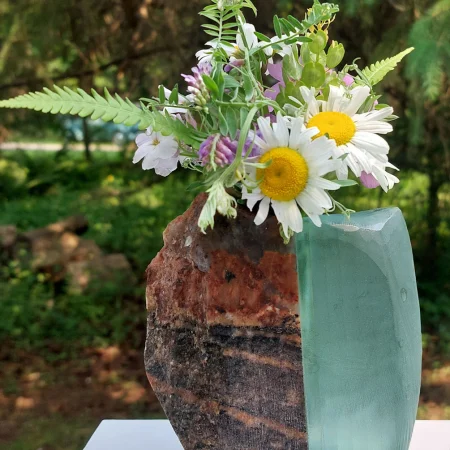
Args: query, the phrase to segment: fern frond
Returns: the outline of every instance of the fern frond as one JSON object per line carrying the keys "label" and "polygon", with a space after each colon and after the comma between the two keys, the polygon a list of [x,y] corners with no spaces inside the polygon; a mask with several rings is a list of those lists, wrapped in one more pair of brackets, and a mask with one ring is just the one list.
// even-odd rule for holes
{"label": "fern frond", "polygon": [[370,83],[373,86],[381,81],[388,73],[394,69],[397,65],[407,54],[411,53],[415,49],[412,47],[407,49],[393,57],[377,62],[369,66],[362,70],[362,73],[364,76]]}
{"label": "fern frond", "polygon": [[93,120],[100,119],[106,122],[111,121],[117,124],[122,123],[128,126],[132,126],[139,123],[139,129],[144,129],[152,124],[152,118],[149,113],[135,106],[130,100],[121,98],[116,94],[113,98],[106,88],[103,98],[94,89],[91,96],[78,87],[77,91],[72,90],[67,87],[61,88],[54,85],[54,91],[44,87],[44,92],[38,92],[25,94],[12,99],[0,101],[0,108],[24,108],[51,114],[69,114],[84,117],[90,116]]}
{"label": "fern frond", "polygon": [[186,125],[178,119],[174,118],[168,113],[149,112],[151,123],[150,125],[154,131],[160,132],[164,135],[172,135],[187,145],[198,149],[200,145],[209,135],[198,131],[189,125]]}
{"label": "fern frond", "polygon": [[433,101],[437,100],[441,92],[444,77],[444,73],[440,64],[435,64],[428,69],[423,75],[424,80],[423,83],[425,89],[424,92],[426,97]]}

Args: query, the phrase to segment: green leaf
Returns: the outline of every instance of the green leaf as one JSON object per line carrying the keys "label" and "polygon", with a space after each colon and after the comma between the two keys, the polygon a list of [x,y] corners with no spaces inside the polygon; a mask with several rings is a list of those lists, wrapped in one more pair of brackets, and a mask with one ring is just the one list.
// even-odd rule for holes
{"label": "green leaf", "polygon": [[296,81],[300,79],[302,74],[302,68],[299,63],[297,58],[295,58],[294,53],[284,56],[282,63],[283,71],[283,78],[285,78],[285,82],[289,82],[291,79]]}
{"label": "green leaf", "polygon": [[309,48],[313,53],[318,54],[326,47],[327,42],[328,38],[327,34],[323,31],[319,29],[316,33],[308,35],[312,40],[313,41],[309,43]]}
{"label": "green leaf", "polygon": [[397,65],[407,54],[411,53],[415,49],[412,47],[407,49],[393,57],[377,62],[362,70],[362,73],[369,83],[373,86],[380,82],[387,74],[394,69]]}
{"label": "green leaf", "polygon": [[300,21],[293,16],[291,15],[289,15],[288,18],[289,22],[296,28],[298,29],[302,29],[302,25]]}
{"label": "green leaf", "polygon": [[245,100],[246,101],[248,102],[249,101],[253,98],[254,94],[254,91],[252,82],[249,75],[245,74],[244,74],[243,78],[244,82]]}
{"label": "green leaf", "polygon": [[312,87],[319,88],[324,84],[326,77],[325,67],[321,64],[310,61],[304,65],[302,76],[302,82],[308,87]]}
{"label": "green leaf", "polygon": [[259,32],[256,32],[255,30],[255,35],[259,40],[265,42],[269,42],[267,43],[271,42],[270,38],[269,38],[263,34]]}
{"label": "green leaf", "polygon": [[164,87],[163,85],[159,85],[158,89],[159,99],[160,103],[164,104],[166,100]]}
{"label": "green leaf", "polygon": [[282,36],[281,26],[279,18],[276,14],[273,19],[274,29],[276,34],[278,38],[281,38]]}
{"label": "green leaf", "polygon": [[228,126],[229,136],[230,134],[231,139],[235,139],[237,132],[238,127],[237,116],[237,111],[233,108],[228,108],[226,111],[226,118]]}
{"label": "green leaf", "polygon": [[239,128],[242,129],[244,126],[246,120],[249,113],[249,109],[248,109],[244,107],[242,108],[240,108],[240,124]]}
{"label": "green leaf", "polygon": [[227,74],[224,74],[224,88],[236,88],[240,87],[240,83],[234,78],[231,76]]}
{"label": "green leaf", "polygon": [[87,94],[84,90],[80,89],[76,92],[66,87],[64,89],[54,86],[54,91],[45,88],[43,92],[28,93],[9,100],[0,101],[0,107],[5,108],[24,108],[54,114],[58,113],[76,115],[82,117],[86,117],[90,116],[95,119],[101,119],[105,121],[113,121],[116,123],[123,123],[128,126],[132,126],[139,123],[139,129],[144,129],[151,125],[152,121],[151,113],[136,106],[128,99],[124,100],[118,96],[112,97],[109,92],[105,89],[105,99],[96,92],[92,90],[92,95]]}
{"label": "green leaf", "polygon": [[331,181],[333,182],[340,185],[342,187],[348,187],[356,185],[358,185],[358,183],[356,181],[348,179],[346,180],[338,180],[336,179]]}
{"label": "green leaf", "polygon": [[218,113],[219,117],[219,126],[220,134],[224,136],[226,136],[228,133],[228,129],[229,131],[227,120],[220,109],[219,109]]}
{"label": "green leaf", "polygon": [[178,85],[175,85],[175,86],[172,91],[170,96],[169,97],[169,104],[175,103],[177,104],[179,100],[179,95]]}
{"label": "green leaf", "polygon": [[287,35],[290,33],[294,33],[296,32],[296,28],[286,19],[282,18],[280,20],[279,18],[282,27],[285,32],[286,36]]}
{"label": "green leaf", "polygon": [[218,85],[216,83],[209,75],[203,74],[202,77],[205,84],[207,88],[215,98],[219,97],[220,93]]}

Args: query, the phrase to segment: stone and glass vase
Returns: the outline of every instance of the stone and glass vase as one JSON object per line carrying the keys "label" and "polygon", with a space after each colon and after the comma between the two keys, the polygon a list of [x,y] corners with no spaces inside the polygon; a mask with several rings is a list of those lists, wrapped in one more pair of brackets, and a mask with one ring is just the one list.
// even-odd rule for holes
{"label": "stone and glass vase", "polygon": [[350,220],[340,215],[325,216],[320,229],[305,220],[305,229],[286,246],[280,238],[277,220],[273,216],[258,228],[253,224],[254,215],[242,207],[236,220],[218,219],[214,228],[205,235],[198,230],[197,221],[206,196],[200,195],[187,212],[173,221],[164,234],[165,246],[148,267],[147,299],[148,323],[145,363],[148,378],[185,450],[213,449],[218,450],[408,450],[418,405],[421,365],[421,342],[419,308],[410,241],[401,212],[395,208],[353,214]]}

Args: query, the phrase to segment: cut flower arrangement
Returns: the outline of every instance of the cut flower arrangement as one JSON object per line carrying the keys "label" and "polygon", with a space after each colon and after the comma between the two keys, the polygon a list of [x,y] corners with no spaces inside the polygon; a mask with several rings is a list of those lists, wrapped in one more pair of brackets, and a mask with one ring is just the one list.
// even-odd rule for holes
{"label": "cut flower arrangement", "polygon": [[70,114],[132,125],[138,124],[145,132],[136,137],[137,148],[133,162],[142,164],[144,170],[154,170],[158,175],[167,176],[180,167],[201,172],[203,177],[194,187],[207,191],[208,197],[197,223],[203,232],[213,225],[216,213],[232,218],[236,218],[238,201],[255,211],[255,225],[262,225],[272,209],[280,225],[280,234],[286,242],[303,228],[302,216],[307,215],[316,226],[321,226],[321,215],[337,210],[347,215],[351,212],[331,196],[339,189],[359,182],[367,188],[381,187],[386,192],[400,180],[388,170],[397,169],[388,161],[389,145],[382,136],[392,131],[393,108],[380,102],[373,87],[413,49],[408,49],[395,56],[362,69],[355,63],[339,68],[346,52],[342,44],[330,40],[330,27],[339,9],[337,5],[315,1],[302,21],[291,16],[284,18],[274,17],[275,37],[269,37],[256,31],[254,26],[245,20],[243,9],[258,12],[250,0],[214,0],[200,14],[209,20],[203,27],[211,39],[204,50],[197,52],[198,64],[189,75],[182,75],[187,86],[187,93],[181,94],[177,86],[170,90],[161,85],[157,97],[140,99],[140,107],[105,90],[104,98],[93,90],[91,95],[80,89],[76,91],[58,87],[0,102],[1,107],[31,109],[48,113]]}

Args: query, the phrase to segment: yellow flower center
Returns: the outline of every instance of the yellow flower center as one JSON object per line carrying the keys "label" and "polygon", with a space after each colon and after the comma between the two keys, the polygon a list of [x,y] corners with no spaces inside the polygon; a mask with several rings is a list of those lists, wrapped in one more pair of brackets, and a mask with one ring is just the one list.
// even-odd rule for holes
{"label": "yellow flower center", "polygon": [[263,179],[259,187],[264,195],[274,200],[283,201],[289,201],[294,199],[305,189],[308,179],[308,167],[304,158],[297,151],[284,147],[282,148],[274,148],[263,155],[260,159],[259,163],[265,163],[272,161],[270,165],[264,169],[257,169],[257,180]]}
{"label": "yellow flower center", "polygon": [[321,132],[314,137],[317,138],[327,134],[330,139],[334,139],[338,146],[349,143],[355,134],[356,130],[356,127],[352,119],[346,114],[339,112],[321,112],[310,119],[306,128],[317,127]]}

